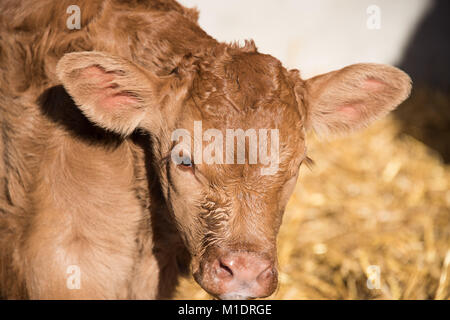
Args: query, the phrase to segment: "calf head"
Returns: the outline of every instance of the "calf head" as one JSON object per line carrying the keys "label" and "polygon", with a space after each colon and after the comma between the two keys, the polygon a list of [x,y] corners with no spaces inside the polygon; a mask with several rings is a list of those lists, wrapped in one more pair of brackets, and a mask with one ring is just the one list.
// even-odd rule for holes
{"label": "calf head", "polygon": [[[274,57],[258,53],[250,43],[243,48],[222,45],[198,55],[186,55],[167,75],[153,74],[139,63],[101,52],[66,53],[57,66],[57,74],[68,92],[85,115],[97,125],[125,136],[137,129],[149,132],[152,140],[153,165],[158,173],[165,200],[184,241],[192,256],[192,272],[197,282],[209,293],[220,298],[252,298],[268,296],[276,289],[277,283],[276,239],[285,206],[296,184],[300,165],[307,160],[305,133],[313,129],[318,135],[342,134],[361,128],[392,110],[408,96],[410,89],[410,79],[405,73],[393,67],[375,64],[357,64],[303,81],[296,70],[287,71]],[[242,129],[247,135],[240,147],[232,140],[232,149],[225,143],[232,131]],[[259,154],[263,146],[268,156],[276,154],[276,164],[252,159],[252,152]],[[194,138],[201,126],[201,140]]]}

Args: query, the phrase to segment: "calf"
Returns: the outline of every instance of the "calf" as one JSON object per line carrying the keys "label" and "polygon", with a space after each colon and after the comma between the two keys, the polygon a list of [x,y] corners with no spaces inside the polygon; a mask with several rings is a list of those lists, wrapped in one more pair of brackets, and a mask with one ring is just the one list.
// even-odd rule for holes
{"label": "calf", "polygon": [[[197,25],[197,11],[183,7],[172,0],[123,1],[115,0],[78,1],[7,1],[1,4],[0,27],[0,121],[1,125],[0,154],[0,296],[7,298],[142,299],[171,298],[179,275],[191,272],[198,283],[210,294],[222,299],[266,297],[277,287],[276,238],[286,204],[297,180],[300,165],[307,161],[305,132],[313,130],[319,135],[342,134],[361,128],[392,110],[407,97],[410,91],[410,78],[395,67],[373,64],[358,64],[302,81],[298,70],[287,70],[272,56],[259,53],[251,40],[242,45],[219,43]],[[81,8],[81,29],[70,30],[66,27],[67,9],[73,2]],[[71,283],[75,274],[80,281]]]}

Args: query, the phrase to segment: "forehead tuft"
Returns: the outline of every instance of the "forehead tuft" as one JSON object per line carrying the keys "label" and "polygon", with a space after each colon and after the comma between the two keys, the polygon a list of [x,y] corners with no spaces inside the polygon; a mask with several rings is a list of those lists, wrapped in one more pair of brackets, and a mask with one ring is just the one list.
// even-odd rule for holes
{"label": "forehead tuft", "polygon": [[286,71],[278,60],[271,56],[259,53],[255,50],[249,50],[253,47],[248,44],[243,48],[227,47],[222,54],[209,64],[203,65],[193,86],[192,99],[193,106],[203,119],[213,122],[216,127],[218,123],[224,126],[236,125],[259,128],[278,127],[293,121],[298,125],[301,121],[293,88]]}

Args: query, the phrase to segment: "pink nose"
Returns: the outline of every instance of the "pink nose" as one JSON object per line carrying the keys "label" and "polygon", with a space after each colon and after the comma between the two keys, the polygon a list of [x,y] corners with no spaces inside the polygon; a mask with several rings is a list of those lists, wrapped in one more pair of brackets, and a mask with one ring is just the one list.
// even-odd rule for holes
{"label": "pink nose", "polygon": [[218,282],[219,297],[223,299],[231,299],[254,298],[269,296],[275,289],[277,281],[277,273],[272,263],[268,260],[254,253],[248,252],[238,252],[234,251],[223,256],[213,262],[213,271]]}

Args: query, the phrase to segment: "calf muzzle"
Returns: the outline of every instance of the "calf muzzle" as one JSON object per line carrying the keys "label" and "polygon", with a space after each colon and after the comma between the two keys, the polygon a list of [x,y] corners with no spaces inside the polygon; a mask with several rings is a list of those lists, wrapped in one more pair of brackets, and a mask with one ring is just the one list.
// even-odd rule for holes
{"label": "calf muzzle", "polygon": [[199,282],[206,291],[221,299],[246,299],[266,297],[273,293],[277,284],[277,271],[272,261],[256,253],[247,251],[229,251],[223,253],[212,259],[210,259],[203,265],[203,275]]}

